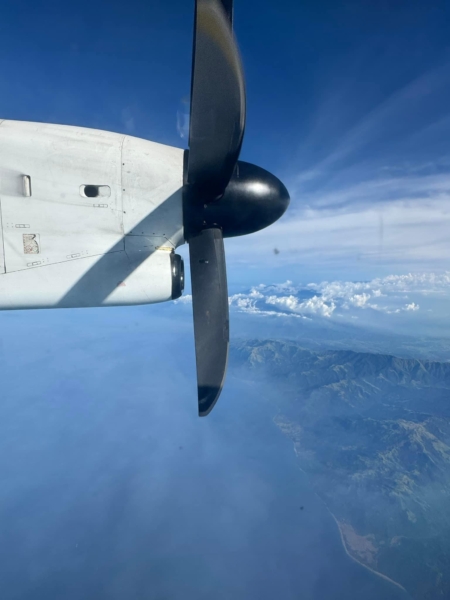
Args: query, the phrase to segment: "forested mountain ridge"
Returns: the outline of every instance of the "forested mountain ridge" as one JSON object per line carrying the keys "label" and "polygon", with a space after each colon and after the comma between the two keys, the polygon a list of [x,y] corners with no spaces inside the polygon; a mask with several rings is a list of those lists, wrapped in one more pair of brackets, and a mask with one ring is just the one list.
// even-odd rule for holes
{"label": "forested mountain ridge", "polygon": [[261,387],[261,396],[273,406],[273,422],[292,440],[301,469],[307,473],[314,488],[336,518],[348,551],[357,560],[400,583],[414,598],[450,598],[450,363],[399,358],[389,355],[339,351],[314,351],[303,348],[295,342],[271,340],[248,340],[233,342],[229,361],[236,375],[253,381]]}

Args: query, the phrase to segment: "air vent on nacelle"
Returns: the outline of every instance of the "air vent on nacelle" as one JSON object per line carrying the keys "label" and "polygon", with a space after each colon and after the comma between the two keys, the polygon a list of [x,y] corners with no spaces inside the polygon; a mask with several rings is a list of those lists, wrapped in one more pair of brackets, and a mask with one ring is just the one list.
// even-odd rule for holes
{"label": "air vent on nacelle", "polygon": [[97,185],[87,184],[80,186],[80,195],[84,197],[92,198],[101,197],[109,197],[111,194],[111,190],[109,186],[105,185]]}

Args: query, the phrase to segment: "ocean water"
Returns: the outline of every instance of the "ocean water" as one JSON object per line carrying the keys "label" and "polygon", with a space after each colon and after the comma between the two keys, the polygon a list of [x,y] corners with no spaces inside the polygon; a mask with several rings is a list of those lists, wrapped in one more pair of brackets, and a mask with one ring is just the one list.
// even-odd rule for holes
{"label": "ocean water", "polygon": [[409,596],[351,560],[345,552],[334,520],[312,491],[305,476],[299,471],[290,441],[279,432],[252,384],[242,384],[231,375],[219,404],[207,419],[196,418],[195,369],[190,323],[175,323],[156,309],[137,308],[0,314],[2,337],[0,349],[2,392],[0,407],[0,585],[2,600],[80,599],[273,599],[401,599]]}

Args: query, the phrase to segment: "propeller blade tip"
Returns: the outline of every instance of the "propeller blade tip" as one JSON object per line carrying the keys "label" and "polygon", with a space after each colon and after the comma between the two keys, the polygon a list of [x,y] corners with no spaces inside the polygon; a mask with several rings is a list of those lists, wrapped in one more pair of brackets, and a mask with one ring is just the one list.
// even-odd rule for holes
{"label": "propeller blade tip", "polygon": [[220,395],[222,388],[215,386],[198,386],[198,402],[199,416],[202,417],[206,416],[210,413],[217,401]]}

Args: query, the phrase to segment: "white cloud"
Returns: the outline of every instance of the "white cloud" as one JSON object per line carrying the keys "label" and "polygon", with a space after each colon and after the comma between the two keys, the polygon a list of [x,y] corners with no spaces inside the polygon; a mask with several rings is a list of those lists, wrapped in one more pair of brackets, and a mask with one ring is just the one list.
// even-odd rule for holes
{"label": "white cloud", "polygon": [[[266,304],[270,304],[290,312],[302,314],[316,314],[327,317],[330,317],[336,307],[332,301],[327,304],[321,297],[315,296],[304,301],[299,301],[294,295],[277,297],[273,295],[265,298]],[[264,297],[262,293],[260,297]]]}
{"label": "white cloud", "polygon": [[[303,324],[310,333],[315,328],[327,328],[335,336],[344,335],[345,327],[349,326],[372,331],[384,330],[386,334],[401,333],[408,336],[429,335],[442,338],[442,347],[447,347],[450,336],[450,270],[443,273],[427,273],[421,272],[390,275],[365,281],[353,281],[339,280],[304,283],[295,283],[291,280],[283,283],[261,284],[229,296],[230,317],[232,321],[240,318],[255,332],[267,326],[274,336],[278,330],[296,335]],[[187,295],[177,300],[190,309],[191,296]]]}
{"label": "white cloud", "polygon": [[192,303],[192,295],[187,294],[182,296],[173,302],[176,304],[179,303],[184,304],[188,304]]}
{"label": "white cloud", "polygon": [[[230,310],[249,314],[282,317],[286,316],[307,319],[314,317],[345,317],[354,318],[368,311],[374,315],[378,314],[393,315],[403,313],[418,313],[421,309],[420,299],[428,301],[433,298],[446,301],[450,294],[450,271],[443,273],[411,273],[400,275],[392,275],[367,281],[325,281],[317,283],[295,284],[291,281],[267,285],[260,284],[251,288],[246,292],[237,293],[228,297]],[[191,304],[192,296],[187,294],[174,302],[178,303]],[[425,308],[425,312],[430,312],[430,308]]]}
{"label": "white cloud", "polygon": [[412,303],[405,306],[405,310],[408,311],[415,311],[419,310],[420,306],[413,302]]}
{"label": "white cloud", "polygon": [[[432,296],[439,297],[443,294],[450,295],[450,272],[440,274],[432,273],[412,273],[401,275],[391,275],[365,282],[337,281],[294,285],[291,280],[281,284],[266,285],[262,284],[252,288],[246,293],[235,294],[229,298],[230,309],[246,313],[284,316],[321,317],[344,317],[355,318],[364,311],[371,311],[373,315],[379,314],[392,315],[403,313],[416,313],[421,309],[417,299]],[[415,299],[411,301],[409,295],[413,295]]]}
{"label": "white cloud", "polygon": [[364,293],[360,294],[356,294],[353,296],[349,298],[350,303],[356,306],[361,308],[367,305],[367,301],[371,298],[370,294]]}
{"label": "white cloud", "polygon": [[[231,240],[227,246],[227,259],[239,264],[265,265],[273,268],[294,265],[299,268],[315,266],[319,267],[351,269],[357,267],[369,270],[384,268],[432,270],[438,268],[445,269],[449,267],[450,245],[450,174],[445,184],[449,192],[440,192],[434,199],[432,189],[423,192],[422,196],[414,199],[406,196],[396,200],[369,199],[362,203],[352,203],[343,199],[344,206],[340,207],[292,209],[283,219],[266,229],[251,236]],[[273,255],[272,249],[275,245],[280,251],[279,255]],[[367,189],[371,187],[371,182],[366,182]],[[345,197],[345,191],[339,192]]]}

